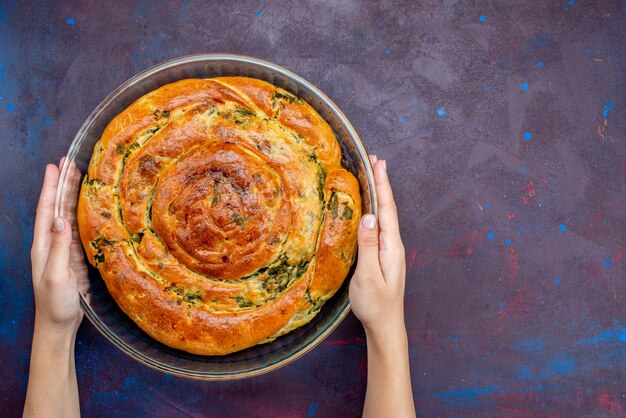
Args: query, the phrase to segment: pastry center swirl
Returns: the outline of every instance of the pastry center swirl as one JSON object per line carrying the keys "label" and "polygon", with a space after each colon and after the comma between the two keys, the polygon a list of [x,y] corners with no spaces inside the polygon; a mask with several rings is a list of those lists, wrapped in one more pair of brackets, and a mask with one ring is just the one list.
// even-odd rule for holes
{"label": "pastry center swirl", "polygon": [[154,195],[153,211],[162,214],[153,220],[154,232],[165,244],[175,257],[198,272],[218,279],[233,279],[224,268],[224,263],[237,265],[238,276],[252,274],[259,266],[269,263],[276,255],[277,251],[266,251],[262,242],[278,250],[285,239],[288,226],[289,199],[281,177],[268,161],[246,146],[231,144],[210,144],[200,146],[185,154],[161,173]]}

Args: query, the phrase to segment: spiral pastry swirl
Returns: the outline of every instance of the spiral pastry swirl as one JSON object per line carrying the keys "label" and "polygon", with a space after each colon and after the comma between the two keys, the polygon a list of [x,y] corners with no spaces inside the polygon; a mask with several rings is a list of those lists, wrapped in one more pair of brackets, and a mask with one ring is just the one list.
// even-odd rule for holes
{"label": "spiral pastry swirl", "polygon": [[341,151],[330,127],[308,104],[284,90],[257,79],[241,77],[224,77],[209,79],[188,79],[168,84],[141,97],[111,121],[96,146],[79,194],[78,225],[83,246],[91,263],[98,268],[112,297],[124,312],[150,336],[169,346],[200,355],[223,355],[269,341],[309,322],[341,285],[353,263],[356,250],[356,230],[362,209],[358,181],[340,165]]}

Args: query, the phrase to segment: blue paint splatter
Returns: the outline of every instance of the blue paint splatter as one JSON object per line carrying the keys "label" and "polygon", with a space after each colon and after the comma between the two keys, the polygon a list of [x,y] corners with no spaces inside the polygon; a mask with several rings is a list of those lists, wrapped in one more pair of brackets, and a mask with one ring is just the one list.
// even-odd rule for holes
{"label": "blue paint splatter", "polygon": [[596,335],[586,338],[581,339],[577,341],[577,345],[589,346],[604,343],[610,343],[613,341],[618,340],[626,343],[626,324],[622,324],[616,323],[614,327],[606,331]]}
{"label": "blue paint splatter", "polygon": [[486,22],[487,20],[487,19],[484,15],[480,15],[479,17],[479,21],[482,22]]}
{"label": "blue paint splatter", "polygon": [[495,234],[494,234],[493,230],[492,232],[489,232],[487,236],[488,241],[489,240],[492,240],[493,239]]}
{"label": "blue paint splatter", "polygon": [[490,206],[487,202],[484,206],[485,209],[489,209],[490,207]]}
{"label": "blue paint splatter", "polygon": [[11,112],[15,110],[16,108],[17,107],[13,104],[9,104],[11,103],[7,104],[7,111]]}
{"label": "blue paint splatter", "polygon": [[527,141],[531,140],[533,136],[531,132],[526,131],[523,135],[523,139],[526,141]]}
{"label": "blue paint splatter", "polygon": [[575,3],[574,0],[571,0],[567,3],[571,6],[574,6]]}
{"label": "blue paint splatter", "polygon": [[506,245],[509,246],[511,245],[511,241],[510,239],[506,239],[505,242]]}
{"label": "blue paint splatter", "polygon": [[527,340],[518,341],[513,344],[514,348],[522,351],[531,352],[535,352],[543,350],[544,346],[544,343],[541,337],[538,337],[533,339]]}
{"label": "blue paint splatter", "polygon": [[262,16],[262,11],[258,11],[254,14],[258,17]]}
{"label": "blue paint splatter", "polygon": [[561,232],[565,232],[567,229],[566,225],[562,224],[559,225],[559,229]]}
{"label": "blue paint splatter", "polygon": [[521,225],[518,229],[520,233],[525,231],[524,230],[524,229]]}
{"label": "blue paint splatter", "polygon": [[539,67],[539,68],[543,67],[543,63],[542,61],[538,61],[537,63],[537,67]]}
{"label": "blue paint splatter", "polygon": [[388,48],[385,52],[385,53],[387,56],[391,54],[391,52]]}
{"label": "blue paint splatter", "polygon": [[379,25],[380,25],[380,18],[376,18],[375,21],[376,24]]}
{"label": "blue paint splatter", "polygon": [[535,376],[528,366],[524,365],[523,364],[518,371],[517,376],[519,380],[525,381],[529,380],[533,380]]}
{"label": "blue paint splatter", "polygon": [[525,168],[521,168],[520,171],[523,175],[526,171],[526,169]]}
{"label": "blue paint splatter", "polygon": [[483,88],[483,89],[485,92],[489,91],[489,86],[487,85],[486,84]]}
{"label": "blue paint splatter", "polygon": [[47,118],[44,120],[44,124],[47,125],[51,125],[52,123],[51,119]]}
{"label": "blue paint splatter", "polygon": [[475,399],[480,396],[485,395],[490,395],[494,393],[498,390],[498,385],[487,385],[489,386],[480,387],[480,386],[471,388],[463,389],[448,390],[443,392],[433,394],[433,397],[441,399],[450,400],[464,400],[466,401]]}
{"label": "blue paint splatter", "polygon": [[573,374],[576,369],[577,365],[577,361],[574,359],[569,357],[564,353],[563,353],[547,361],[547,366],[541,374],[541,378],[546,378],[558,376],[568,376]]}
{"label": "blue paint splatter", "polygon": [[459,342],[459,338],[457,337],[453,337],[453,339],[452,339],[454,343],[458,343]]}
{"label": "blue paint splatter", "polygon": [[609,259],[604,259],[603,262],[606,268],[611,268],[612,264],[611,260]]}
{"label": "blue paint splatter", "polygon": [[308,414],[308,418],[312,418],[314,415],[319,405],[317,402],[312,402],[309,408]]}
{"label": "blue paint splatter", "polygon": [[417,106],[417,100],[415,99],[412,100],[412,105],[415,106]]}
{"label": "blue paint splatter", "polygon": [[406,121],[405,117],[400,117],[399,120],[401,123],[405,123]]}
{"label": "blue paint splatter", "polygon": [[445,108],[441,108],[437,110],[437,114],[442,117],[446,115],[446,111]]}
{"label": "blue paint splatter", "polygon": [[612,100],[608,100],[610,101],[604,104],[603,117],[606,121],[609,117],[610,113],[613,108],[613,104]]}
{"label": "blue paint splatter", "polygon": [[520,86],[521,89],[526,91],[527,89],[528,91],[528,84],[526,83],[521,83]]}
{"label": "blue paint splatter", "polygon": [[502,388],[500,391],[501,396],[502,394],[503,396],[505,392]]}
{"label": "blue paint splatter", "polygon": [[555,277],[554,281],[555,285],[559,286],[560,285],[560,281],[558,277]]}
{"label": "blue paint splatter", "polygon": [[68,18],[66,22],[68,23],[66,24],[73,25],[75,24],[75,19],[73,18]]}

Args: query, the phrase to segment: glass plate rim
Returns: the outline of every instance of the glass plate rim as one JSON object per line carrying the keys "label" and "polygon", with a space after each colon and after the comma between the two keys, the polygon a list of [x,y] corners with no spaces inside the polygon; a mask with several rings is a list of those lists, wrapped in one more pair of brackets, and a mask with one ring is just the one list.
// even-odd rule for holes
{"label": "glass plate rim", "polygon": [[[365,172],[370,191],[371,211],[374,215],[378,216],[377,196],[374,183],[373,168],[360,137],[349,120],[336,104],[324,93],[312,83],[290,70],[279,65],[262,59],[244,55],[225,53],[201,53],[182,56],[159,63],[140,72],[121,84],[104,98],[90,114],[75,135],[66,156],[66,161],[73,161],[89,131],[102,111],[114,100],[141,81],[160,72],[178,65],[197,62],[228,61],[250,64],[275,72],[301,85],[320,100],[339,120],[353,141],[365,168]],[[79,292],[81,307],[88,319],[100,333],[116,347],[133,359],[153,369],[176,376],[208,381],[213,380],[233,380],[256,376],[270,372],[286,365],[302,357],[323,341],[345,318],[351,309],[348,297],[324,330],[297,351],[268,364],[241,371],[225,372],[199,372],[171,365],[166,366],[126,344],[109,329],[98,317],[85,299],[85,295]],[[61,216],[68,164],[65,164],[61,171],[55,199],[55,217]]]}

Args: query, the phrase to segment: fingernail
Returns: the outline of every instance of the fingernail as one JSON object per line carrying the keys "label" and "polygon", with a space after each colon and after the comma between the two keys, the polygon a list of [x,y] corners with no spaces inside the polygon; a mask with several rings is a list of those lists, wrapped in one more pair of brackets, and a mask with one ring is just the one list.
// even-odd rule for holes
{"label": "fingernail", "polygon": [[57,232],[61,232],[64,230],[65,226],[65,224],[62,218],[58,217],[57,217],[54,222],[54,230]]}
{"label": "fingernail", "polygon": [[375,164],[378,160],[376,155],[373,155],[371,156],[374,163]]}
{"label": "fingernail", "polygon": [[371,229],[377,228],[376,227],[376,217],[371,214],[367,214],[363,216],[363,218],[362,223],[364,228]]}
{"label": "fingernail", "polygon": [[387,171],[386,162],[386,160],[382,160],[382,164],[385,171]]}

